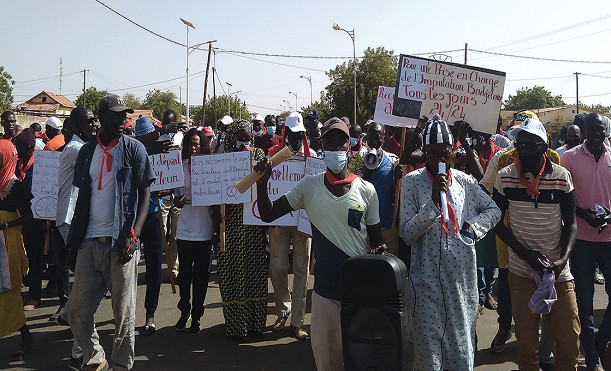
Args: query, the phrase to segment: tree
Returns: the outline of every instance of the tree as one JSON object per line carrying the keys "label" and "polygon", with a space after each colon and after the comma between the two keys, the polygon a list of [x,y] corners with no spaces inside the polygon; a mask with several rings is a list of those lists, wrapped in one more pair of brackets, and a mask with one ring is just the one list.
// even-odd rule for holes
{"label": "tree", "polygon": [[503,109],[518,111],[516,110],[528,109],[532,110],[542,108],[565,106],[566,104],[563,100],[561,95],[553,96],[552,93],[541,86],[535,86],[532,88],[528,88],[524,87],[517,90],[516,95],[511,95],[503,102]]}
{"label": "tree", "polygon": [[331,114],[332,109],[323,91],[320,100],[314,101],[314,103],[307,106],[301,108],[300,113],[305,117],[309,112],[313,110],[317,111],[320,116],[320,121],[323,122],[332,117]]}
{"label": "tree", "polygon": [[[97,113],[98,104],[103,97],[110,93],[106,90],[98,91],[95,87],[91,86],[85,90],[85,102],[84,106],[90,109],[95,113]],[[73,103],[78,106],[83,106],[83,94],[81,93]]]}
{"label": "tree", "polygon": [[[251,120],[251,114],[244,102],[231,96],[230,100],[231,104],[231,116],[236,120],[240,119],[240,114],[242,119]],[[204,126],[209,126],[216,127],[216,123],[214,115],[214,97],[208,96],[206,103]],[[228,99],[226,95],[216,97],[216,102],[217,120],[228,114]],[[190,109],[190,117],[197,126],[201,125],[201,106],[192,106]]]}
{"label": "tree", "polygon": [[125,93],[123,97],[122,98],[125,105],[133,109],[141,109],[142,103],[138,97],[131,93]]}
{"label": "tree", "polygon": [[387,50],[383,47],[373,48],[369,47],[364,52],[364,57],[354,63],[353,61],[342,63],[326,73],[332,82],[326,88],[325,100],[330,107],[329,116],[346,116],[353,120],[353,68],[356,68],[357,92],[357,123],[362,125],[369,119],[373,118],[378,88],[380,86],[395,86],[398,72],[398,58],[393,55],[393,50]]}
{"label": "tree", "polygon": [[163,116],[163,114],[166,110],[171,109],[176,112],[180,112],[180,105],[175,94],[170,91],[161,92],[159,89],[155,89],[148,92],[145,98],[142,102],[141,109],[151,109],[153,112],[153,116],[160,120]]}
{"label": "tree", "polygon": [[605,106],[601,104],[594,104],[590,105],[584,104],[580,102],[579,105],[579,106],[583,108],[592,110],[605,113],[611,113],[611,106]]}
{"label": "tree", "polygon": [[14,99],[12,93],[13,88],[11,87],[16,83],[13,79],[11,74],[4,70],[4,66],[0,66],[0,113],[11,109]]}

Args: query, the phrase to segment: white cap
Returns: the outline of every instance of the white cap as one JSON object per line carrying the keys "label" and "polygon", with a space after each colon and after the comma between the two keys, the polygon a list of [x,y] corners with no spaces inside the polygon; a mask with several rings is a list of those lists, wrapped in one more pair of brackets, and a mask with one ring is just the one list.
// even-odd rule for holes
{"label": "white cap", "polygon": [[227,126],[231,125],[234,121],[232,117],[228,115],[224,115],[219,121],[224,125]]}
{"label": "white cap", "polygon": [[255,115],[251,121],[259,121],[264,122],[264,117],[262,115],[258,114],[256,115]]}
{"label": "white cap", "polygon": [[543,124],[538,120],[530,118],[526,118],[519,127],[511,129],[508,134],[513,137],[517,139],[518,134],[523,131],[533,134],[541,138],[545,142],[547,143],[547,133],[545,128]]}
{"label": "white cap", "polygon": [[50,117],[45,123],[45,125],[47,125],[55,129],[61,130],[63,126],[62,122],[56,117]]}
{"label": "white cap", "polygon": [[292,132],[305,132],[306,130],[303,124],[303,120],[302,115],[297,112],[291,112],[285,121],[285,126],[289,128]]}

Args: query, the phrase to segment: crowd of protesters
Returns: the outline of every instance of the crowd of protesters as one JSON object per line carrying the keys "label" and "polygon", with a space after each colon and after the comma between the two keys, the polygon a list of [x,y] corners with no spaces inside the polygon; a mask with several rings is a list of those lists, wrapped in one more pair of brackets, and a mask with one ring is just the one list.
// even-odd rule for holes
{"label": "crowd of protesters", "polygon": [[[135,357],[137,268],[142,251],[146,268],[145,317],[140,336],[153,336],[162,276],[162,247],[165,243],[169,273],[179,286],[175,330],[200,334],[212,261],[216,255],[226,335],[240,342],[260,338],[266,326],[269,275],[273,287],[276,316],[272,331],[282,331],[288,324],[291,335],[300,340],[309,338],[318,370],[343,370],[341,318],[341,266],[350,257],[373,253],[394,254],[406,263],[412,288],[408,309],[411,364],[415,370],[473,370],[477,350],[476,321],[485,309],[497,310],[499,329],[489,349],[500,354],[511,337],[513,319],[518,347],[516,362],[521,370],[576,370],[581,349],[588,370],[601,369],[611,354],[606,348],[611,338],[611,312],[606,311],[596,333],[593,312],[594,283],[604,284],[611,275],[611,199],[611,126],[608,118],[595,113],[576,115],[574,124],[563,130],[558,146],[551,146],[550,135],[532,111],[517,112],[508,128],[498,124],[496,134],[475,131],[467,121],[447,122],[437,115],[421,118],[416,126],[407,130],[370,121],[362,126],[334,117],[323,121],[315,110],[303,117],[295,111],[285,118],[256,115],[250,121],[224,116],[213,127],[188,127],[167,109],[160,124],[140,116],[133,125],[126,116],[133,111],[114,94],[101,99],[96,113],[79,106],[63,122],[55,117],[25,129],[18,128],[14,112],[6,111],[0,116],[4,133],[0,142],[0,216],[1,244],[0,338],[20,331],[22,344],[11,356],[20,361],[33,349],[34,339],[27,326],[25,312],[37,309],[41,299],[43,278],[56,288],[60,306],[50,319],[69,326],[74,338],[68,368],[75,370],[130,370]],[[191,157],[250,150],[255,170],[261,174],[255,195],[262,221],[270,222],[297,209],[306,209],[312,226],[311,237],[293,227],[245,225],[242,205],[193,206],[191,195]],[[61,151],[58,181],[57,213],[55,223],[34,219],[31,207],[35,150]],[[266,191],[272,168],[269,158],[287,147],[291,153],[290,161],[304,161],[310,157],[324,160],[326,172],[303,178],[292,190],[272,203]],[[149,191],[155,177],[148,155],[180,150],[185,182],[182,188],[156,192]],[[101,346],[93,318],[101,300],[110,291],[115,329],[110,357]],[[303,325],[311,260],[315,260],[310,335]],[[292,250],[293,287],[289,288],[290,254]],[[22,302],[21,285],[28,286],[26,303]],[[48,235],[50,253],[44,253]]]}

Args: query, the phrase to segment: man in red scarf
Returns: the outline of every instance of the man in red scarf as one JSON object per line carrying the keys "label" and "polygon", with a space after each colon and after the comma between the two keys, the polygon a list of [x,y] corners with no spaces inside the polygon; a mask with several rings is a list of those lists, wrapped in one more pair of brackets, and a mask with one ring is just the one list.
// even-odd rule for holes
{"label": "man in red scarf", "polygon": [[544,155],[547,149],[547,133],[541,121],[528,118],[517,128],[512,129],[509,134],[517,139],[514,144],[519,156],[514,163],[499,171],[492,197],[503,213],[509,212],[509,227],[500,221],[494,229],[496,233],[509,247],[509,270],[508,277],[516,337],[518,341],[518,365],[520,369],[534,369],[539,367],[538,351],[540,314],[533,313],[528,303],[538,287],[533,275],[542,277],[544,273],[553,273],[557,300],[547,316],[556,344],[555,360],[557,369],[576,369],[579,352],[579,342],[580,326],[573,280],[568,260],[576,240],[575,199],[573,185],[569,172],[564,168],[552,162]]}
{"label": "man in red scarf", "polygon": [[[311,345],[318,370],[334,370],[343,369],[342,343],[340,313],[341,281],[341,266],[348,258],[373,252],[381,252],[386,249],[381,237],[378,199],[373,185],[350,173],[347,167],[347,154],[350,148],[348,128],[344,122],[334,117],[326,122],[322,127],[324,158],[327,169],[325,173],[305,177],[288,193],[272,203],[267,195],[267,182],[271,174],[271,167],[267,159],[262,160],[254,169],[265,173],[257,183],[257,199],[261,218],[266,222],[270,222],[294,210],[306,209],[312,225],[312,246],[316,247],[314,252],[316,257],[314,290],[312,297]],[[370,245],[366,241],[368,236]]]}
{"label": "man in red scarf", "polygon": [[115,327],[111,363],[114,370],[130,370],[134,362],[135,293],[137,282],[137,264],[139,259],[138,242],[142,228],[148,213],[150,186],[155,177],[144,146],[138,141],[123,134],[128,113],[134,111],[125,106],[117,95],[109,95],[101,99],[98,110],[101,127],[95,139],[83,145],[77,157],[73,182],[79,191],[73,219],[80,222],[71,224],[67,246],[71,254],[79,249],[74,269],[75,273],[69,308],[68,321],[75,339],[83,350],[83,370],[103,370],[108,368],[105,352],[99,342],[99,336],[95,330],[94,315],[107,289],[111,291]]}

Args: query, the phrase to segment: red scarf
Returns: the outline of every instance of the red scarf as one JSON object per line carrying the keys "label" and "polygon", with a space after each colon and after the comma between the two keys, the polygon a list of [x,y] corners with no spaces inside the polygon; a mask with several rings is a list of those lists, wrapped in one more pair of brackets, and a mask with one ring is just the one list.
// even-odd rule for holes
{"label": "red scarf", "polygon": [[326,178],[330,185],[338,185],[352,183],[356,178],[357,180],[358,176],[354,174],[349,174],[346,178],[339,180],[337,179],[329,169],[327,169],[325,175]]}
{"label": "red scarf", "polygon": [[[359,154],[361,150],[363,145],[361,140],[359,140],[359,148],[357,152],[357,154]],[[354,159],[355,155],[353,151],[351,146],[350,153],[352,159],[353,157]]]}
{"label": "red scarf", "polygon": [[[283,130],[283,136],[284,140],[278,144],[271,147],[268,150],[269,155],[272,156],[277,153],[281,150],[286,146],[288,142],[288,138],[284,138],[284,127]],[[303,141],[302,143],[304,155],[304,160],[308,158],[311,154],[307,139],[306,132],[303,132]]]}
{"label": "red scarf", "polygon": [[[454,233],[458,235],[458,228],[457,219],[454,211],[449,202],[450,201],[446,201],[448,210],[449,216],[454,225]],[[448,233],[448,228],[443,216],[440,219],[441,226],[443,230],[447,233]],[[451,183],[452,176],[451,175],[451,169],[448,169],[447,173],[448,175],[448,188]],[[433,175],[430,173],[428,169],[427,168],[427,173],[432,182],[434,179]]]}
{"label": "red scarf", "polygon": [[23,181],[26,176],[26,172],[33,166],[34,159],[34,155],[32,153],[32,155],[28,161],[28,163],[24,165],[23,160],[19,159],[17,163],[17,168],[19,171],[19,175],[18,177],[19,181]]}
{"label": "red scarf", "polygon": [[484,153],[480,153],[479,156],[480,165],[481,165],[484,172],[485,172],[492,158],[497,151],[496,145],[491,140],[489,141],[490,145],[490,152],[488,158],[489,159],[484,159],[483,154]]}
{"label": "red scarf", "polygon": [[112,170],[112,164],[113,158],[110,152],[111,149],[118,144],[119,138],[115,138],[107,145],[109,146],[104,147],[101,142],[100,137],[101,129],[96,137],[98,144],[103,151],[103,155],[99,179],[97,189],[100,190],[102,189],[102,179],[104,167],[104,161],[106,158],[107,172],[109,172]]}
{"label": "red scarf", "polygon": [[546,160],[545,156],[543,156],[542,166],[532,183],[529,183],[526,179],[521,173],[521,163],[518,157],[515,161],[516,170],[519,176],[520,185],[521,184],[527,187],[526,191],[529,196],[537,195],[541,194],[540,193],[537,188],[538,188],[539,178],[545,168]]}

